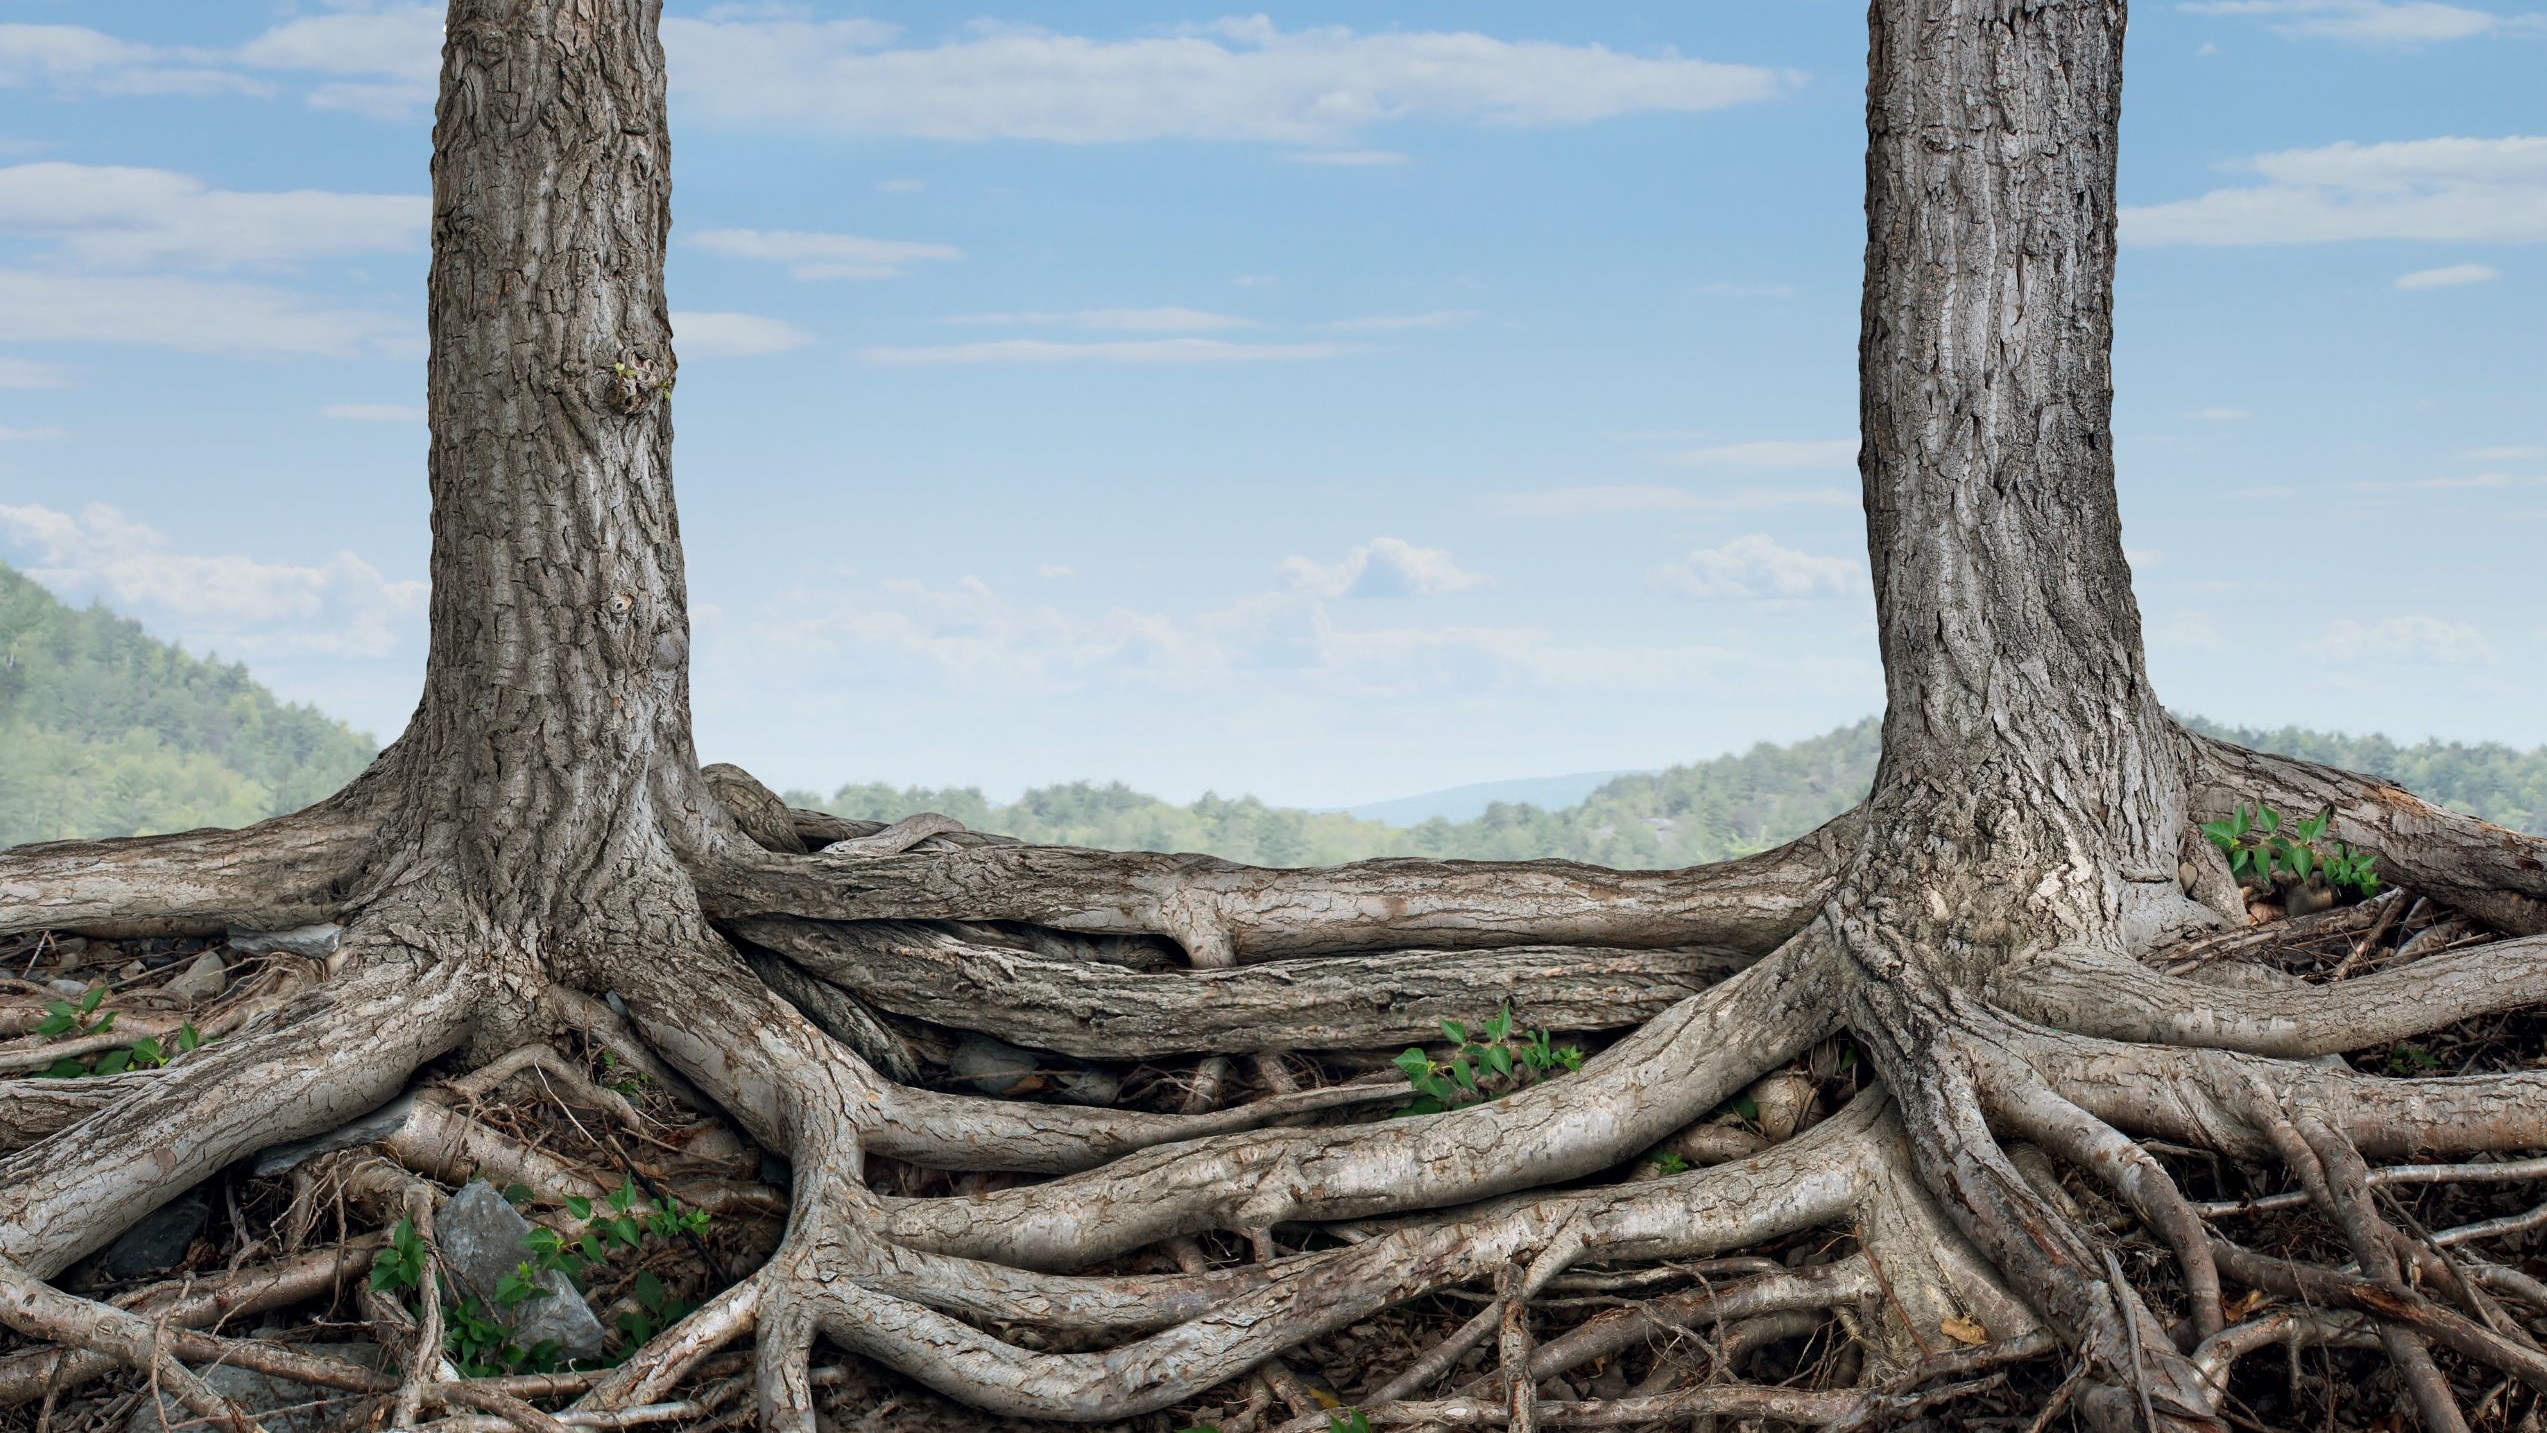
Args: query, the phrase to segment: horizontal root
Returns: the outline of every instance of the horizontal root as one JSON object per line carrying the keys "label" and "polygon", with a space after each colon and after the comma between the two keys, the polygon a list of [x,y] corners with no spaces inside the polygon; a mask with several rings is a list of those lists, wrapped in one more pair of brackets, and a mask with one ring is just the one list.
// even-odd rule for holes
{"label": "horizontal root", "polygon": [[1207,1228],[1352,1218],[1467,1201],[1594,1172],[1639,1153],[1825,1035],[1831,1020],[1823,946],[1805,940],[1672,1009],[1590,1061],[1578,1075],[1537,1084],[1495,1102],[1373,1126],[1275,1131],[1212,1138],[1135,1155],[1090,1173],[970,1199],[903,1201],[889,1207],[885,1236],[905,1245],[1034,1268],[1064,1269]]}
{"label": "horizontal root", "polygon": [[897,1014],[1083,1058],[1146,1059],[1175,1055],[1367,1048],[1436,1039],[1444,1020],[1473,1020],[1509,1004],[1531,1025],[1560,1030],[1602,1030],[1636,1024],[1735,973],[1750,961],[1727,951],[1700,948],[1608,950],[1567,947],[1520,947],[1473,953],[1427,950],[1295,960],[1239,968],[1147,973],[971,943],[949,933],[904,923],[832,924],[767,917],[737,922],[735,933]]}
{"label": "horizontal root", "polygon": [[1184,944],[1198,966],[1213,967],[1297,954],[1414,947],[1477,949],[1527,945],[1642,947],[1712,946],[1764,954],[1801,928],[1827,897],[1863,819],[1852,813],[1774,852],[1678,871],[1624,872],[1555,860],[1504,863],[1386,859],[1308,871],[1246,867],[1208,857],[1006,845],[881,857],[788,857],[754,848],[730,849],[695,873],[704,907],[719,921],[783,915],[833,921],[938,919],[957,911],[972,919],[1022,922],[1087,933],[1166,935]]}
{"label": "horizontal root", "polygon": [[2371,1047],[2488,1014],[2547,1002],[2547,936],[2494,943],[2436,955],[2404,967],[2337,984],[2264,991],[2231,988],[2168,977],[2131,962],[2065,951],[2004,969],[1992,979],[1991,999],[2028,1019],[2083,1035],[2123,1041],[2210,1048],[2296,1059]]}

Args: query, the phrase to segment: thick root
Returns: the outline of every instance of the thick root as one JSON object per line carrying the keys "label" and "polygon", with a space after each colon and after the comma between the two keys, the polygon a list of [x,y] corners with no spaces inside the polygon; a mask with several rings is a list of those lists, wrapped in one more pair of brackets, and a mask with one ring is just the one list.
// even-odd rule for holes
{"label": "thick root", "polygon": [[1526,947],[1480,952],[1405,950],[1372,955],[1295,959],[1250,967],[1150,973],[975,944],[945,932],[903,923],[827,924],[799,920],[755,919],[736,923],[737,934],[897,1014],[1084,1058],[1117,1059],[1378,1047],[1437,1039],[1442,1021],[1478,1019],[1509,1003],[1534,1025],[1572,1032],[1632,1026],[1729,977],[1750,961],[1731,952],[1701,948],[1638,950]]}

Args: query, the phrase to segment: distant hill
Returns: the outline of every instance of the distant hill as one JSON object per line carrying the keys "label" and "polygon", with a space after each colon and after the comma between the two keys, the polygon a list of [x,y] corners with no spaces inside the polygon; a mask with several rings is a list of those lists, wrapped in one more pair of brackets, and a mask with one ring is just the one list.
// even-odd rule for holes
{"label": "distant hill", "polygon": [[1356,818],[1407,828],[1436,817],[1457,823],[1475,819],[1495,804],[1527,804],[1554,810],[1575,804],[1612,779],[1637,773],[1611,771],[1477,783],[1347,808],[1345,813]]}
{"label": "distant hill", "polygon": [[[1762,850],[1801,834],[1855,804],[1870,789],[1880,744],[1880,723],[1872,717],[1821,736],[1605,781],[1578,802],[1554,808],[1491,800],[1470,820],[1431,818],[1405,828],[1361,817],[1397,803],[1318,814],[1209,795],[1188,806],[1173,805],[1117,784],[1078,783],[1033,789],[1013,805],[993,806],[978,789],[903,789],[877,784],[844,787],[827,799],[810,792],[789,792],[790,801],[864,819],[893,819],[922,810],[942,811],[975,827],[1035,840],[1117,849],[1196,851],[1267,865],[1326,864],[1389,854],[1480,859],[1572,858],[1620,868],[1659,868],[1701,863]],[[2525,831],[2547,835],[2547,747],[2524,752],[2504,745],[2425,742],[2405,747],[2381,736],[2351,737],[2295,728],[2247,729],[2189,718],[2189,726],[2224,739],[2386,777],[2435,801]]]}
{"label": "distant hill", "polygon": [[[976,788],[925,789],[854,783],[828,795],[792,790],[790,802],[863,819],[892,819],[926,809],[1029,840],[1105,848],[1204,852],[1264,866],[1319,865],[1389,855],[1484,859],[1572,858],[1627,869],[1697,864],[1765,849],[1797,836],[1855,804],[1870,787],[1880,744],[1879,721],[1870,718],[1822,735],[1651,772],[1540,778],[1469,786],[1340,811],[1313,812],[1212,795],[1178,806],[1118,784],[1073,783],[1033,789],[1012,805],[994,805]],[[0,563],[0,844],[244,824],[311,804],[349,781],[374,756],[374,743],[317,710],[280,702],[238,666],[193,657],[100,608],[72,609],[31,580]],[[2190,725],[2231,741],[2385,776],[2435,801],[2529,832],[2547,834],[2547,748],[2524,752],[2498,743],[2400,743],[2293,728],[2230,728],[2193,718]]]}
{"label": "distant hill", "polygon": [[29,578],[0,563],[0,846],[54,839],[132,835],[207,826],[239,826],[308,805],[341,787],[368,764],[376,748],[370,740],[309,706],[284,704],[250,678],[245,667],[197,658],[148,636],[138,624],[97,607],[71,608]]}

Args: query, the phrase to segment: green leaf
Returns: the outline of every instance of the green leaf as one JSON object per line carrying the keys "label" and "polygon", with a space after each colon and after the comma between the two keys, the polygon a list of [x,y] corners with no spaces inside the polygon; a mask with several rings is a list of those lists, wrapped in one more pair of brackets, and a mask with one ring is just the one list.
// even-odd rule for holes
{"label": "green leaf", "polygon": [[190,1022],[182,1026],[176,1037],[176,1045],[179,1053],[189,1053],[200,1047],[203,1042],[202,1036]]}
{"label": "green leaf", "polygon": [[1464,1045],[1468,1039],[1467,1028],[1463,1022],[1448,1020],[1441,1022],[1441,1027],[1447,1039],[1456,1044]]}
{"label": "green leaf", "polygon": [[1513,1018],[1511,1007],[1507,1002],[1500,1010],[1486,1025],[1486,1035],[1489,1040],[1499,1042],[1505,1039],[1511,1030]]}
{"label": "green leaf", "polygon": [[109,1031],[113,1028],[117,1012],[110,1010],[103,1013],[89,1029],[87,1033],[103,1033]]}
{"label": "green leaf", "polygon": [[532,1203],[535,1198],[534,1192],[527,1184],[516,1182],[507,1185],[503,1191],[504,1198],[514,1205],[526,1205]]}
{"label": "green leaf", "polygon": [[659,1277],[650,1271],[641,1271],[634,1282],[634,1293],[641,1307],[660,1313],[665,1303],[666,1289]]}
{"label": "green leaf", "polygon": [[1759,1118],[1759,1111],[1755,1101],[1746,1095],[1732,1102],[1732,1109],[1743,1120],[1756,1123]]}
{"label": "green leaf", "polygon": [[1471,1090],[1477,1089],[1477,1082],[1474,1070],[1466,1056],[1453,1058],[1446,1067],[1450,1074],[1463,1086]]}
{"label": "green leaf", "polygon": [[94,1068],[95,1075],[106,1076],[122,1073],[132,1064],[133,1052],[129,1047],[109,1051],[99,1057]]}
{"label": "green leaf", "polygon": [[2312,872],[2315,855],[2313,848],[2303,845],[2294,847],[2290,854],[2291,866],[2296,875],[2303,881],[2307,880]]}
{"label": "green leaf", "polygon": [[1484,1062],[1495,1075],[1508,1077],[1512,1074],[1514,1063],[1511,1052],[1500,1044],[1486,1049],[1484,1053]]}
{"label": "green leaf", "polygon": [[570,1195],[565,1198],[564,1203],[567,1210],[578,1221],[589,1220],[593,1211],[593,1205],[591,1199],[580,1196]]}
{"label": "green leaf", "polygon": [[609,1220],[608,1227],[612,1235],[622,1244],[628,1247],[634,1247],[641,1242],[641,1233],[637,1222],[633,1217],[622,1215]]}
{"label": "green leaf", "polygon": [[2258,806],[2258,826],[2268,833],[2278,831],[2281,823],[2281,816],[2268,806]]}
{"label": "green leaf", "polygon": [[637,1199],[637,1192],[632,1180],[623,1178],[623,1184],[609,1195],[609,1206],[615,1211],[623,1214],[628,1211]]}
{"label": "green leaf", "polygon": [[106,987],[101,983],[90,988],[83,997],[78,1006],[79,1013],[84,1016],[96,1010],[106,993]]}
{"label": "green leaf", "polygon": [[48,1014],[46,1018],[37,1025],[35,1032],[38,1036],[53,1037],[66,1033],[74,1028],[76,1021],[67,1006],[59,1006],[59,1013]]}
{"label": "green leaf", "polygon": [[2234,811],[2231,826],[2231,833],[2233,837],[2243,836],[2250,828],[2249,812],[2247,807],[2239,806]]}
{"label": "green leaf", "polygon": [[1431,1072],[1432,1066],[1430,1059],[1421,1049],[1409,1047],[1391,1062],[1412,1082],[1420,1083],[1424,1076]]}
{"label": "green leaf", "polygon": [[44,1071],[43,1078],[78,1078],[90,1073],[89,1066],[80,1059],[67,1057],[57,1061]]}
{"label": "green leaf", "polygon": [[154,1038],[144,1037],[131,1046],[131,1055],[135,1064],[147,1067],[157,1067],[166,1063],[166,1058],[159,1043]]}
{"label": "green leaf", "polygon": [[2202,824],[2201,830],[2205,837],[2224,850],[2232,847],[2237,836],[2227,821],[2213,821]]}

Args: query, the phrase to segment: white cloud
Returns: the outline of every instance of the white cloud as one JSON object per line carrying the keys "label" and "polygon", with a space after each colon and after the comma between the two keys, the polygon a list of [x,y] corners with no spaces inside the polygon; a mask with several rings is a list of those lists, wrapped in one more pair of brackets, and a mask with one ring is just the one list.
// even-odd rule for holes
{"label": "white cloud", "polygon": [[1396,598],[1439,595],[1475,587],[1485,579],[1461,569],[1445,550],[1417,547],[1398,538],[1381,537],[1354,549],[1340,562],[1326,565],[1304,556],[1289,557],[1277,568],[1287,588],[1322,598]]}
{"label": "white cloud", "polygon": [[1831,469],[1855,466],[1860,445],[1857,439],[1831,440],[1767,440],[1721,445],[1689,450],[1674,455],[1674,461],[1691,465],[1771,469]]}
{"label": "white cloud", "polygon": [[2214,190],[2197,198],[2124,209],[2121,222],[2125,241],[2142,244],[2252,244],[2380,239],[2510,243],[2547,241],[2547,135],[2495,138],[2449,137],[2364,145],[2351,142],[2260,155],[2242,165],[2263,177],[2261,184]]}
{"label": "white cloud", "polygon": [[2150,568],[2166,564],[2166,557],[2163,550],[2130,548],[2126,547],[2124,554],[2128,563],[2136,570]]}
{"label": "white cloud", "polygon": [[429,217],[429,201],[423,196],[346,194],[321,191],[247,192],[216,190],[187,175],[156,169],[43,162],[0,168],[0,233],[54,239],[64,258],[86,265],[139,266],[167,263],[216,267],[354,253],[402,251],[420,247]]}
{"label": "white cloud", "polygon": [[1862,501],[1859,492],[1843,488],[1748,488],[1725,494],[1701,494],[1678,488],[1656,485],[1587,485],[1532,492],[1497,495],[1489,501],[1496,510],[1514,516],[1598,516],[1653,513],[1709,514],[1758,511],[1795,506],[1851,506]]}
{"label": "white cloud", "polygon": [[2394,280],[2394,287],[2401,290],[2412,290],[2462,286],[2487,282],[2500,277],[2500,271],[2482,264],[2465,263],[2405,273]]}
{"label": "white cloud", "polygon": [[813,335],[793,323],[765,316],[735,312],[672,311],[671,316],[676,352],[687,358],[716,358],[760,356],[793,350],[813,343]]}
{"label": "white cloud", "polygon": [[1765,534],[1741,535],[1717,548],[1694,550],[1687,558],[1658,570],[1657,578],[1667,589],[1698,599],[1795,600],[1828,595],[1844,595],[1864,589],[1861,564],[1846,558],[1816,556],[1783,546]]}
{"label": "white cloud", "polygon": [[1350,350],[1335,344],[1251,344],[1205,339],[1171,339],[1070,342],[1024,339],[912,347],[872,347],[859,351],[863,361],[890,366],[918,366],[993,363],[1044,364],[1082,362],[1129,364],[1204,364],[1325,359]]}
{"label": "white cloud", "polygon": [[2491,663],[2496,660],[2495,650],[2473,625],[2417,615],[2385,618],[2373,624],[2343,618],[2330,623],[2319,638],[2305,648],[2331,661],[2350,663],[2377,661],[2418,662],[2459,665]]}
{"label": "white cloud", "polygon": [[1395,151],[1364,149],[1349,150],[1321,150],[1289,152],[1282,156],[1285,161],[1300,164],[1335,167],[1394,167],[1411,163],[1411,156]]}
{"label": "white cloud", "polygon": [[1443,310],[1417,314],[1365,316],[1331,322],[1322,326],[1330,330],[1346,332],[1397,332],[1451,326],[1471,321],[1479,316],[1475,310]]}
{"label": "white cloud", "polygon": [[263,84],[209,65],[199,53],[123,41],[86,27],[52,24],[0,24],[0,87],[44,84],[60,92],[91,94],[183,94],[264,93]]}
{"label": "white cloud", "polygon": [[62,439],[70,436],[68,430],[53,426],[26,428],[0,426],[0,442],[40,441]]}
{"label": "white cloud", "polygon": [[2539,15],[2505,15],[2427,0],[2270,0],[2209,0],[2180,7],[2189,12],[2206,15],[2272,17],[2275,31],[2290,36],[2329,38],[2373,46],[2408,47],[2499,33],[2541,32]]}
{"label": "white cloud", "polygon": [[372,565],[346,552],[319,566],[271,563],[237,555],[203,556],[173,551],[165,533],[133,521],[105,504],[92,504],[76,516],[45,507],[0,505],[0,539],[24,554],[23,569],[38,582],[66,595],[99,595],[120,610],[175,633],[188,647],[236,656],[295,653],[350,657],[382,656],[418,631],[426,609],[427,583],[387,581]]}
{"label": "white cloud", "polygon": [[1278,282],[1278,277],[1269,275],[1251,275],[1239,275],[1233,281],[1238,287],[1249,288],[1270,286]]}
{"label": "white cloud", "polygon": [[1068,565],[1054,564],[1038,565],[1034,574],[1040,578],[1053,579],[1065,579],[1074,578],[1079,575],[1077,569]]}
{"label": "white cloud", "polygon": [[2225,639],[2215,619],[2204,611],[2186,609],[2174,612],[2151,633],[2153,644],[2205,650],[2217,650],[2225,646]]}
{"label": "white cloud", "polygon": [[872,239],[848,234],[795,231],[766,231],[736,228],[704,231],[687,239],[688,244],[730,256],[786,263],[791,277],[806,280],[837,279],[873,279],[902,277],[913,262],[959,260],[961,251],[947,244]]}
{"label": "white cloud", "polygon": [[1284,32],[1259,16],[1126,40],[1104,40],[1018,26],[978,24],[963,38],[931,46],[894,47],[895,27],[864,20],[665,20],[662,28],[679,104],[695,117],[860,135],[899,135],[950,140],[1025,139],[1085,143],[1174,138],[1307,144],[1335,143],[1375,124],[1408,118],[1526,127],[1582,123],[1633,113],[1707,110],[1779,96],[1797,83],[1788,73],[1664,54],[1639,57],[1598,46],[1503,40],[1471,32],[1401,31],[1363,34],[1338,26]]}
{"label": "white cloud", "polygon": [[329,404],[321,409],[322,416],[341,420],[409,424],[421,424],[427,420],[427,411],[423,406],[374,403]]}
{"label": "white cloud", "polygon": [[0,389],[46,389],[62,387],[67,381],[66,371],[58,364],[0,354]]}
{"label": "white cloud", "polygon": [[2506,462],[2541,459],[2547,459],[2547,445],[2509,445],[2473,448],[2465,451],[2462,456],[2471,460],[2489,462]]}
{"label": "white cloud", "polygon": [[1253,320],[1214,312],[1183,307],[1129,308],[1064,311],[1035,311],[954,315],[945,320],[954,324],[988,326],[1062,325],[1096,331],[1145,332],[1205,332],[1255,326]]}
{"label": "white cloud", "polygon": [[371,311],[324,307],[303,296],[259,285],[164,275],[85,276],[0,269],[0,342],[98,342],[155,346],[194,352],[271,356],[286,354],[349,356],[365,353],[419,351],[422,337],[412,319]]}
{"label": "white cloud", "polygon": [[311,91],[307,100],[317,108],[348,110],[376,119],[397,120],[430,108],[437,90],[444,6],[429,4],[363,5],[345,13],[297,18],[268,30],[237,51],[237,60],[253,67],[351,77],[324,82]]}
{"label": "white cloud", "polygon": [[2227,407],[2209,407],[2188,412],[2185,417],[2208,422],[2230,422],[2243,421],[2253,417],[2249,410]]}

